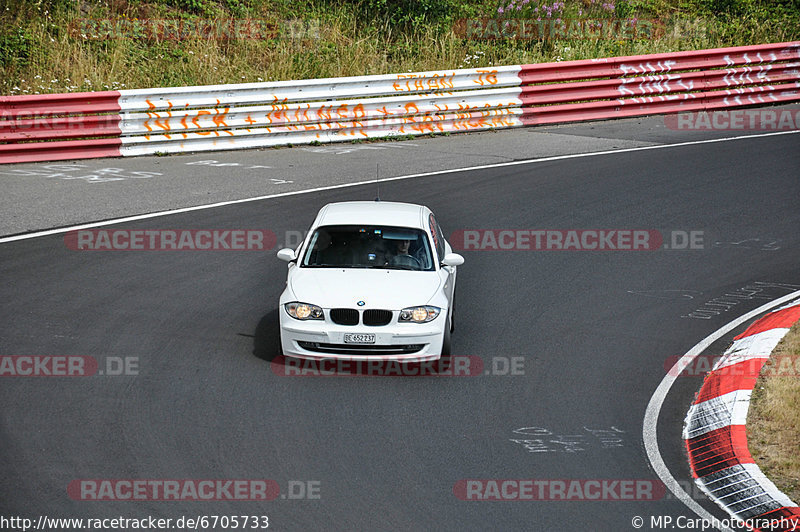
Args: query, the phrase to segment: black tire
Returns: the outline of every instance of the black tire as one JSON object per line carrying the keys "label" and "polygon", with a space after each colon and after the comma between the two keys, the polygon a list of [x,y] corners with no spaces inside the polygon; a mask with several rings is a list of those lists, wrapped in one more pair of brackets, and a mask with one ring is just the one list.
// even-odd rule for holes
{"label": "black tire", "polygon": [[450,368],[452,363],[450,330],[451,332],[452,324],[448,318],[448,324],[445,328],[441,354],[439,359],[436,364],[436,368],[440,373],[448,371]]}
{"label": "black tire", "polygon": [[454,314],[455,312],[455,293],[453,293],[450,312],[450,325],[449,329],[451,333],[454,332],[455,328]]}

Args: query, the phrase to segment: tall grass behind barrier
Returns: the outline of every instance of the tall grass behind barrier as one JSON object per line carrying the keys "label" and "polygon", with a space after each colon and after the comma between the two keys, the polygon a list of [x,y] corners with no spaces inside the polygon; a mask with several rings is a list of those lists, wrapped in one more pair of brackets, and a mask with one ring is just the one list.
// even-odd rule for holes
{"label": "tall grass behind barrier", "polygon": [[[800,39],[800,0],[628,0],[577,0],[558,2],[465,0],[354,0],[338,2],[315,0],[0,0],[0,94],[29,94],[249,82],[345,76],[570,60],[786,41]],[[622,20],[647,19],[663,21],[663,31],[653,38],[625,39],[469,38],[459,29],[467,19],[534,20],[538,17],[554,20],[592,16]],[[266,38],[210,39],[191,34],[180,40],[138,35],[113,38],[79,32],[85,20],[132,24],[146,20],[209,22],[229,20],[268,20],[277,30]]]}

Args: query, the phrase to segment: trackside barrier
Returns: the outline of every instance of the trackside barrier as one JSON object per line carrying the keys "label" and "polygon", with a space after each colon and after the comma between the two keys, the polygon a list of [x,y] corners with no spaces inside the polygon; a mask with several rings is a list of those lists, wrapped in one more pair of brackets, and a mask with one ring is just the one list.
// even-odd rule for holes
{"label": "trackside barrier", "polygon": [[746,420],[752,392],[761,371],[778,343],[800,317],[800,301],[796,301],[766,315],[749,326],[742,334],[738,335],[705,379],[703,385],[685,419],[683,434],[693,476],[697,485],[712,499],[732,516],[746,522],[758,523],[753,529],[779,532],[800,530],[800,507],[779,490],[761,471],[748,450],[746,430]]}
{"label": "trackside barrier", "polygon": [[131,90],[84,93],[0,97],[0,163],[4,163],[233,149],[504,128],[565,122],[720,109],[796,101],[800,101],[800,41],[773,44],[588,60],[415,73],[244,84]]}

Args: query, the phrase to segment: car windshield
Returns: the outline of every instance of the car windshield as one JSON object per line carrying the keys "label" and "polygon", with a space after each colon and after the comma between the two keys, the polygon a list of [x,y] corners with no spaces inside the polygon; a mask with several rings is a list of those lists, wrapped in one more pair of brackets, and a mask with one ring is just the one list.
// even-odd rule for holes
{"label": "car windshield", "polygon": [[427,235],[422,229],[400,227],[343,225],[319,227],[313,234],[301,263],[301,267],[371,268],[434,271],[434,265]]}

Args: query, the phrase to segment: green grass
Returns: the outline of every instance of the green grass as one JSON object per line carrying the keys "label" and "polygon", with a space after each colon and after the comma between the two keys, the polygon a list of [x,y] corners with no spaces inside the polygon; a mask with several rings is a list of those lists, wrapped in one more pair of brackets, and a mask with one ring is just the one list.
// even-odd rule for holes
{"label": "green grass", "polygon": [[[344,0],[340,2],[312,0],[6,0],[0,10],[0,94],[26,94],[250,82],[344,76],[568,60],[786,41],[800,39],[800,0],[605,0],[614,7],[603,7],[601,0],[569,0],[553,9],[553,2],[466,0]],[[594,17],[658,20],[663,30],[653,38],[625,39],[467,39],[458,22],[466,19],[499,17],[498,7],[505,8],[502,17],[534,20],[546,7],[551,8],[553,18]],[[177,20],[198,23],[231,19],[255,19],[269,22],[276,31],[265,38],[237,39],[154,39],[135,31],[125,38],[109,39],[83,22],[101,20],[132,25],[143,19]]]}

